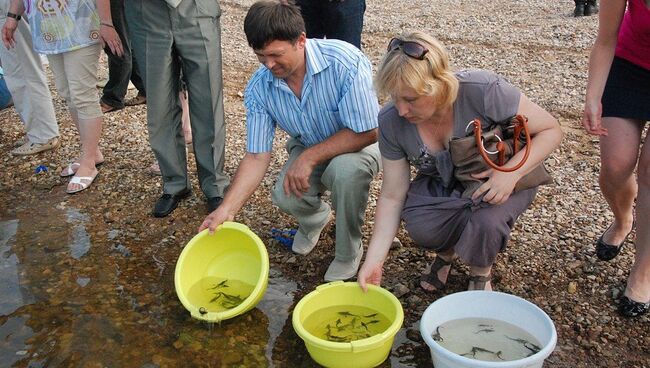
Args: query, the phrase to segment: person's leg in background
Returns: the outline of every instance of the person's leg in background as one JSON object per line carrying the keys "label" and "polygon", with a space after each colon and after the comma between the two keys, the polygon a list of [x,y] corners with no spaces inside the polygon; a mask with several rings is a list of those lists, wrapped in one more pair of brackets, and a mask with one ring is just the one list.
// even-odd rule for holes
{"label": "person's leg in background", "polygon": [[300,7],[305,25],[308,38],[320,38],[337,39],[349,42],[361,50],[361,36],[363,25],[363,18],[366,8],[366,4],[365,0],[347,0],[343,1],[337,0],[330,1],[324,0],[297,0],[296,4]]}
{"label": "person's leg in background", "polygon": [[326,3],[327,10],[326,13],[327,20],[325,23],[325,34],[327,38],[334,39],[339,39],[348,42],[361,49],[361,35],[363,27],[363,20],[366,7],[366,0],[354,0],[336,1]]}
{"label": "person's leg in background", "polygon": [[324,38],[326,35],[326,28],[325,24],[328,20],[326,14],[323,13],[327,8],[328,0],[296,0],[296,4],[300,7],[301,14],[305,23],[307,38]]}
{"label": "person's leg in background", "polygon": [[[28,25],[24,22],[18,22],[18,31],[13,35],[16,39],[16,47],[10,50],[6,49],[4,44],[0,45],[0,55],[5,73],[5,80],[12,95],[15,107],[25,125],[26,137],[17,142],[17,146],[11,153],[15,155],[24,155],[33,154],[57,147],[59,143],[58,137],[59,133],[51,95],[39,55],[33,50],[31,33]],[[5,24],[8,0],[0,0],[0,28]]]}
{"label": "person's leg in background", "polygon": [[135,80],[134,84],[138,90],[138,95],[146,96],[143,84],[138,74],[137,68],[133,68],[131,44],[128,36],[128,32],[124,9],[124,0],[110,0],[111,15],[114,28],[121,40],[124,51],[124,55],[120,56],[113,55],[107,46],[104,50],[108,58],[109,79],[103,89],[103,94],[100,100],[103,113],[114,111],[124,108],[125,104],[125,97],[128,90],[129,81],[133,79]]}

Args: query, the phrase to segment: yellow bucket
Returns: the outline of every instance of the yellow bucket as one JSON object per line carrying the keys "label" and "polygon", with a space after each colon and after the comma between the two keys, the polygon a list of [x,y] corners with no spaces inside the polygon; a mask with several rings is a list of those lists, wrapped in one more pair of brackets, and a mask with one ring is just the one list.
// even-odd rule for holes
{"label": "yellow bucket", "polygon": [[[211,235],[205,230],[193,237],[184,248],[178,259],[175,270],[175,290],[181,302],[194,318],[212,322],[216,322],[240,315],[255,307],[262,298],[268,285],[269,267],[268,253],[261,239],[246,226],[235,222],[225,222]],[[236,298],[236,302],[229,304],[223,304],[231,298]],[[235,284],[244,287],[235,289]]]}
{"label": "yellow bucket", "polygon": [[[326,367],[375,367],[382,363],[389,355],[395,335],[401,327],[404,317],[402,307],[398,299],[388,291],[380,287],[372,285],[368,285],[368,292],[364,293],[356,282],[347,282],[337,281],[320,286],[300,300],[293,311],[292,322],[295,331],[302,338],[311,357],[318,363]],[[305,327],[305,321],[312,318],[319,318],[324,315],[324,311],[338,306],[345,307],[361,307],[369,309],[386,317],[390,323],[385,330],[368,338],[346,342],[334,342],[316,336]]]}

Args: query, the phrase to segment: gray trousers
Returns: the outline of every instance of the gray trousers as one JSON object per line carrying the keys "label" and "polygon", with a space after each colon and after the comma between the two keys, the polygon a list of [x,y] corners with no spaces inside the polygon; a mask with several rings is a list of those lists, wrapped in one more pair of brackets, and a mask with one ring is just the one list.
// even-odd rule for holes
{"label": "gray trousers", "polygon": [[289,167],[306,148],[296,139],[290,139],[287,144],[289,158],[281,171],[272,191],[272,201],[283,211],[296,217],[302,231],[310,235],[319,230],[319,225],[325,222],[330,212],[330,207],[321,200],[321,194],[326,190],[330,190],[332,204],[336,213],[336,248],[335,259],[345,262],[353,260],[361,250],[362,226],[364,222],[370,183],[381,169],[379,148],[376,143],[365,148],[358,152],[343,154],[338,156],[327,162],[317,166],[310,177],[310,189],[300,199],[293,195],[288,196],[284,194],[283,185],[285,174]]}
{"label": "gray trousers", "polygon": [[222,196],[230,180],[224,173],[225,137],[220,30],[219,21],[221,11],[216,0],[184,0],[174,9],[161,0],[129,0],[125,3],[128,28],[140,73],[145,82],[147,94],[147,121],[150,143],[160,166],[163,182],[163,193],[176,194],[190,187],[187,169],[185,145],[181,125],[181,108],[178,100],[181,68],[188,87],[190,115],[194,149],[201,189],[206,197]]}
{"label": "gray trousers", "polygon": [[[16,110],[25,124],[26,135],[30,142],[42,144],[55,137],[60,136],[53,106],[52,98],[43,69],[40,57],[33,49],[31,32],[26,21],[21,20],[18,24],[18,28],[14,35],[16,42],[15,48],[8,50],[0,41],[0,57],[5,74],[5,80],[12,97]],[[0,28],[4,26],[6,19],[6,14],[9,8],[9,0],[0,0]]]}

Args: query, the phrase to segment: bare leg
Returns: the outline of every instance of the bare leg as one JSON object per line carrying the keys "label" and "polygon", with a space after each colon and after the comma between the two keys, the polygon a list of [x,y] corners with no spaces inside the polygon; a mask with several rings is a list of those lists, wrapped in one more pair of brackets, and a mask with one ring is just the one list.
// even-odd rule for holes
{"label": "bare leg", "polygon": [[[491,274],[492,266],[484,267],[470,266],[470,277],[475,276],[487,276]],[[484,290],[491,291],[492,289],[491,281],[486,282],[483,288],[477,288],[476,283],[471,279],[468,286],[468,290]]]}
{"label": "bare leg", "polygon": [[[73,108],[69,108],[69,112],[71,116],[71,119],[81,136],[81,132],[79,124],[79,120],[77,111]],[[95,154],[95,164],[101,163],[105,160],[102,153],[98,145]],[[71,160],[71,162],[79,162],[80,158],[78,157]],[[73,172],[77,172],[78,166],[72,166]],[[61,170],[66,170],[68,166],[64,166]],[[82,143],[83,146],[83,140]]]}
{"label": "bare leg", "polygon": [[[96,175],[97,171],[95,165],[97,158],[97,154],[99,151],[99,141],[101,134],[103,120],[101,116],[97,118],[87,119],[78,119],[78,126],[82,148],[81,156],[79,160],[80,165],[75,174],[76,176],[83,177],[91,177]],[[81,189],[81,184],[68,184],[68,190],[76,190]]]}
{"label": "bare leg", "polygon": [[[444,284],[447,282],[448,276],[451,269],[451,265],[441,267],[438,271],[437,274],[438,279]],[[454,259],[455,253],[453,247],[452,249],[445,251],[437,253],[436,257],[440,257],[443,261],[450,262]],[[424,289],[428,291],[434,291],[436,290],[435,286],[425,281],[420,281],[420,286]],[[425,273],[431,272],[428,269]]]}
{"label": "bare leg", "polygon": [[650,302],[650,228],[647,224],[647,220],[650,216],[650,148],[646,137],[646,142],[643,146],[638,168],[638,193],[636,211],[638,218],[646,221],[646,225],[637,227],[635,247],[636,245],[635,259],[628,280],[625,295],[631,299],[638,302],[645,303]]}
{"label": "bare leg", "polygon": [[633,206],[637,193],[637,183],[633,173],[636,166],[642,130],[642,122],[626,119],[608,117],[602,119],[603,126],[609,130],[609,135],[601,137],[600,141],[601,159],[601,168],[599,180],[601,190],[615,217],[613,224],[603,236],[603,241],[608,244],[614,245],[622,243],[632,228],[633,222]]}
{"label": "bare leg", "polygon": [[192,134],[190,122],[190,118],[188,101],[188,97],[186,91],[181,91],[179,94],[179,99],[181,103],[182,113],[182,129],[184,137],[185,143],[188,144],[192,143]]}

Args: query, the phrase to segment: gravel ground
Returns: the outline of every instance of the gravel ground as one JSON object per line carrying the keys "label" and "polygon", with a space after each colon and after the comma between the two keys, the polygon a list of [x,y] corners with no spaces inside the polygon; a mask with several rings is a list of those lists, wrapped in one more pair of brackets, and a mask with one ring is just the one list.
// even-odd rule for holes
{"label": "gravel ground", "polygon": [[[621,294],[635,253],[629,245],[616,260],[608,263],[597,262],[593,242],[613,218],[598,189],[598,140],[584,133],[579,122],[585,90],[588,54],[597,30],[597,17],[572,18],[573,2],[548,0],[524,1],[402,0],[399,4],[386,0],[368,1],[362,47],[376,67],[388,40],[402,30],[419,29],[432,33],[447,45],[456,68],[486,68],[502,74],[560,120],[566,136],[563,144],[546,162],[555,179],[555,185],[542,188],[534,204],[518,221],[508,248],[498,259],[494,270],[496,289],[526,298],[544,309],[554,321],[558,330],[558,346],[546,362],[548,367],[650,367],[650,316],[632,320],[618,317],[613,301]],[[151,207],[161,192],[160,180],[143,172],[153,160],[145,129],[146,111],[142,106],[122,110],[106,116],[101,146],[107,161],[93,187],[82,194],[68,197],[64,192],[66,182],[53,173],[34,175],[34,167],[43,164],[53,169],[65,164],[78,150],[79,141],[62,101],[55,97],[63,144],[56,151],[28,157],[12,157],[9,153],[13,142],[24,133],[13,108],[0,112],[0,201],[3,214],[10,215],[17,207],[38,206],[39,198],[48,197],[94,213],[91,220],[99,226],[124,228],[118,241],[182,246],[193,234],[206,213],[195,175],[192,180],[195,195],[182,203],[172,216],[159,220],[149,216]],[[300,297],[319,283],[333,253],[333,226],[329,225],[316,250],[304,259],[287,255],[268,236],[271,227],[294,227],[295,221],[270,204],[269,189],[286,156],[282,149],[285,137],[280,134],[269,174],[237,219],[250,227],[268,243],[272,266],[300,283]],[[258,64],[245,42],[242,25],[249,0],[221,0],[227,135],[226,171],[232,175],[245,151],[245,114],[243,106],[243,92],[247,79]],[[450,277],[449,288],[443,293],[425,294],[417,285],[418,276],[435,255],[415,247],[402,229],[399,236],[404,246],[392,251],[386,265],[384,286],[394,291],[405,307],[407,327],[413,325],[432,301],[446,294],[462,290],[467,286],[468,269],[458,264]],[[428,352],[414,331],[409,331],[414,344],[403,347],[398,354],[413,355],[416,366],[428,364]],[[377,180],[373,185],[364,235],[369,238],[379,184]],[[180,249],[170,246],[160,254],[172,264]],[[147,250],[136,249],[135,256]]]}

